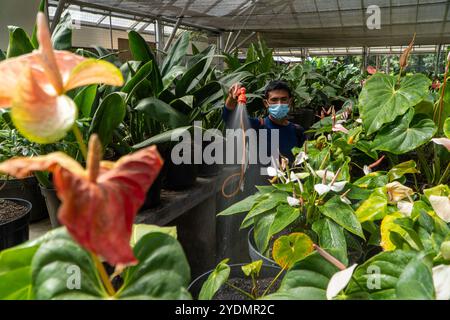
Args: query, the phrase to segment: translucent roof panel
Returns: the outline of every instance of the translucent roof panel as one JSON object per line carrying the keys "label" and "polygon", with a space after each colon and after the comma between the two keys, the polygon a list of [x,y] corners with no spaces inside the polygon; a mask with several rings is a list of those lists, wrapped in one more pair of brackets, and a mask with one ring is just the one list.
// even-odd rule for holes
{"label": "translucent roof panel", "polygon": [[[413,34],[417,33],[416,44],[434,44],[450,42],[450,0],[444,0],[157,0],[68,0],[69,3],[100,9],[115,11],[151,18],[159,17],[173,24],[178,17],[182,16],[184,24],[188,26],[201,26],[218,32],[242,30],[239,39],[243,39],[252,32],[259,32],[272,47],[322,47],[402,45],[409,42]],[[371,20],[381,22],[380,28],[372,28]]]}

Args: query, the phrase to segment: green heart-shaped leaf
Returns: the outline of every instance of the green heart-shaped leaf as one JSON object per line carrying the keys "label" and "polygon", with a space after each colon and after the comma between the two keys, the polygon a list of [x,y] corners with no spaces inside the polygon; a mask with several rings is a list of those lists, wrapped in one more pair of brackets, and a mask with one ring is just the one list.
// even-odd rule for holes
{"label": "green heart-shaped leaf", "polygon": [[308,255],[314,250],[312,241],[306,234],[302,233],[292,233],[292,234],[278,238],[274,243],[272,253],[275,262],[279,265],[284,269],[289,269],[298,261],[299,261]]}
{"label": "green heart-shaped leaf", "polygon": [[432,120],[421,114],[414,116],[414,110],[410,109],[405,115],[399,118],[393,123],[380,130],[373,142],[372,147],[377,150],[387,151],[396,154],[402,154],[413,150],[429,141],[436,132],[437,128]]}
{"label": "green heart-shaped leaf", "polygon": [[413,107],[421,101],[427,95],[429,86],[431,82],[424,74],[417,74],[403,78],[397,86],[397,77],[388,75],[381,73],[376,73],[368,79],[359,97],[360,109],[365,129],[369,135],[379,130],[384,124],[392,122],[399,116],[404,114],[409,108]]}

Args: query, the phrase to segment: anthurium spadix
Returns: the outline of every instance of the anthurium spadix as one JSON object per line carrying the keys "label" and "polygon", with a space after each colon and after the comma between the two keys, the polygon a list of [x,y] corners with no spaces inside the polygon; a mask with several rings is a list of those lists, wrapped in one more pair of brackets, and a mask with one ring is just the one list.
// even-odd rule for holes
{"label": "anthurium spadix", "polygon": [[[315,190],[319,195],[320,196],[327,193],[331,191],[335,192],[339,192],[343,190],[347,182],[348,181],[341,181],[337,182],[336,180],[339,175],[340,171],[340,168],[336,174],[332,173],[334,172],[328,172],[327,170],[321,171],[323,170],[316,171],[317,175],[322,178],[322,183],[316,184],[314,187]],[[328,180],[331,180],[331,182],[327,183]]]}
{"label": "anthurium spadix", "polygon": [[103,258],[113,265],[129,265],[137,262],[130,246],[130,239],[135,215],[144,202],[147,191],[158,175],[163,164],[162,160],[155,146],[149,147],[123,157],[116,162],[101,161],[101,144],[97,135],[92,135],[90,139],[86,170],[75,160],[63,153],[57,152],[43,156],[11,159],[0,164],[0,172],[6,173],[17,178],[24,178],[34,171],[49,171],[53,173],[53,179],[58,196],[62,203],[59,209],[58,218],[66,227],[77,242],[90,251]]}
{"label": "anthurium spadix", "polygon": [[29,140],[42,144],[55,142],[64,137],[74,124],[77,117],[77,108],[73,100],[68,97],[65,93],[78,87],[92,84],[103,83],[108,85],[119,86],[123,85],[123,77],[119,69],[110,63],[102,60],[88,59],[66,51],[58,51],[53,49],[46,19],[44,13],[39,13],[37,19],[37,32],[39,43],[39,49],[29,54],[5,60],[0,63],[0,108],[11,108],[11,118],[17,129]]}

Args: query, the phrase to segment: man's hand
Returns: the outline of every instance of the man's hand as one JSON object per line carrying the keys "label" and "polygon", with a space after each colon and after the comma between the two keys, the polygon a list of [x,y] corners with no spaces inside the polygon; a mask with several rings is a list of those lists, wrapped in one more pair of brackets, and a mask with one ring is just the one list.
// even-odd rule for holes
{"label": "man's hand", "polygon": [[237,101],[242,85],[239,83],[234,83],[230,88],[228,92],[228,95],[225,104],[226,108],[230,110],[234,110],[235,109],[237,105]]}

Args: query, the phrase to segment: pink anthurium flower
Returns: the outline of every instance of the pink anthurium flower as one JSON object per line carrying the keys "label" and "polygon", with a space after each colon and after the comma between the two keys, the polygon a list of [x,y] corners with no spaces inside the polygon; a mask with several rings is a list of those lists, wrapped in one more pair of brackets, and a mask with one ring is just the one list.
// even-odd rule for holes
{"label": "pink anthurium flower", "polygon": [[39,13],[37,17],[37,33],[40,46],[38,50],[26,55],[6,60],[0,63],[1,82],[0,87],[0,109],[11,107],[11,117],[15,126],[27,139],[42,144],[55,142],[64,137],[74,124],[77,117],[77,108],[73,100],[68,97],[65,93],[75,88],[91,84],[102,83],[117,86],[123,85],[123,77],[119,69],[110,63],[102,60],[88,59],[66,51],[58,51],[53,49],[47,23],[47,19],[43,13]]}
{"label": "pink anthurium flower", "polygon": [[432,141],[437,144],[442,145],[449,151],[450,151],[450,139],[446,138],[433,138]]}
{"label": "pink anthurium flower", "polygon": [[377,73],[377,69],[376,68],[372,66],[368,66],[367,69],[368,74],[372,75],[376,73]]}
{"label": "pink anthurium flower", "polygon": [[62,202],[58,214],[59,219],[66,227],[75,240],[88,250],[102,257],[112,265],[128,265],[137,263],[130,245],[130,239],[135,215],[144,202],[147,191],[158,175],[163,163],[155,145],[123,157],[116,162],[101,161],[101,143],[96,135],[92,135],[89,144],[87,166],[86,170],[75,160],[64,153],[56,152],[44,156],[10,159],[0,164],[0,172],[6,173],[17,178],[24,178],[34,171],[49,171],[53,173],[53,180],[59,197]]}

